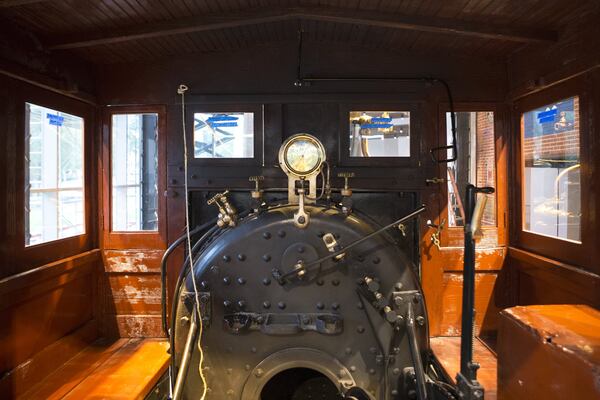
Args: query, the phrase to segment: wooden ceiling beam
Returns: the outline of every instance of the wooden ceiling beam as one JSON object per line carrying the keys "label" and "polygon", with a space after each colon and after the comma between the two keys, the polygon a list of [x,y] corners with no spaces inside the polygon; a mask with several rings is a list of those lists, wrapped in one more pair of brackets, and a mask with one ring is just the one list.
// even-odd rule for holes
{"label": "wooden ceiling beam", "polygon": [[48,1],[49,0],[0,0],[0,8],[8,8],[37,3]]}
{"label": "wooden ceiling beam", "polygon": [[286,8],[282,9],[262,9],[222,15],[203,16],[149,24],[138,25],[118,30],[106,31],[82,32],[53,40],[46,44],[48,49],[53,50],[71,49],[111,44],[135,40],[188,33],[215,30],[289,20],[311,20],[416,31],[469,36],[489,39],[504,40],[525,43],[551,43],[558,40],[557,33],[553,31],[535,30],[490,24],[426,17],[397,15],[370,11],[353,11],[331,8]]}

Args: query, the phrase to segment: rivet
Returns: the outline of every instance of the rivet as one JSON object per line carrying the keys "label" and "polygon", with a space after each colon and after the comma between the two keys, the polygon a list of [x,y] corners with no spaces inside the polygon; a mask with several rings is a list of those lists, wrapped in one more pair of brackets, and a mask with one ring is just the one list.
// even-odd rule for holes
{"label": "rivet", "polygon": [[268,309],[271,307],[271,303],[268,301],[264,301],[263,304],[263,308]]}
{"label": "rivet", "polygon": [[206,281],[202,281],[201,284],[202,289],[206,290],[209,289],[209,283]]}
{"label": "rivet", "polygon": [[317,309],[321,310],[324,309],[324,304],[320,302],[319,301],[316,305]]}
{"label": "rivet", "polygon": [[231,281],[230,277],[227,276],[222,279],[224,280],[222,280],[224,285],[229,285]]}
{"label": "rivet", "polygon": [[354,366],[350,366],[350,370],[351,372],[355,372],[356,370],[356,366],[352,365]]}
{"label": "rivet", "polygon": [[279,230],[278,233],[277,233],[280,238],[282,238],[286,236],[286,232],[283,230]]}
{"label": "rivet", "polygon": [[341,282],[337,279],[336,279],[332,280],[333,287],[334,286],[338,286],[340,283]]}
{"label": "rivet", "polygon": [[227,368],[226,371],[227,374],[231,375],[233,370],[231,369],[233,368]]}
{"label": "rivet", "polygon": [[250,365],[248,364],[246,364],[245,367],[246,370],[250,370]]}
{"label": "rivet", "polygon": [[227,300],[223,300],[225,301],[223,303],[224,307],[229,308],[231,305],[231,301]]}
{"label": "rivet", "polygon": [[304,253],[305,249],[303,246],[299,246],[297,249],[297,252],[300,253]]}
{"label": "rivet", "polygon": [[264,317],[261,315],[260,315],[256,317],[256,322],[259,324],[263,324],[264,322]]}
{"label": "rivet", "polygon": [[362,302],[358,302],[357,304],[357,308],[359,309],[363,309],[364,306],[363,306]]}
{"label": "rivet", "polygon": [[423,326],[425,324],[425,320],[423,316],[417,316],[416,320],[419,325]]}
{"label": "rivet", "polygon": [[261,377],[263,374],[263,370],[259,368],[259,370],[258,368],[255,372],[255,376],[257,377]]}
{"label": "rivet", "polygon": [[392,370],[393,374],[397,375],[400,374],[400,370],[399,368],[395,368]]}
{"label": "rivet", "polygon": [[350,347],[346,347],[348,348],[345,348],[345,353],[348,355],[352,354],[352,349]]}
{"label": "rivet", "polygon": [[375,369],[371,369],[373,368],[369,369],[369,374],[374,375],[376,373]]}
{"label": "rivet", "polygon": [[322,286],[324,284],[324,280],[322,279],[318,279],[316,282],[318,286]]}
{"label": "rivet", "polygon": [[271,256],[268,254],[264,254],[262,257],[262,258],[265,262],[269,262],[271,260]]}
{"label": "rivet", "polygon": [[286,308],[286,304],[283,302],[278,302],[278,308],[280,309],[284,309]]}
{"label": "rivet", "polygon": [[270,285],[271,281],[270,278],[264,278],[262,281],[263,285],[267,286]]}
{"label": "rivet", "polygon": [[357,328],[357,332],[362,334],[363,332],[364,334],[365,328],[363,326],[359,325]]}
{"label": "rivet", "polygon": [[243,285],[246,283],[246,279],[242,277],[241,277],[237,278],[237,280],[238,284]]}
{"label": "rivet", "polygon": [[240,261],[244,261],[246,258],[246,256],[245,255],[240,253],[240,254],[237,255],[237,259]]}
{"label": "rivet", "polygon": [[366,258],[362,255],[358,255],[357,258],[358,261],[363,262],[365,259]]}
{"label": "rivet", "polygon": [[308,316],[304,316],[302,319],[302,323],[305,325],[306,325],[310,324],[310,320],[311,321],[309,317]]}
{"label": "rivet", "polygon": [[233,389],[228,389],[230,390],[227,390],[226,394],[230,396],[234,395],[234,393],[235,393]]}
{"label": "rivet", "polygon": [[243,300],[239,300],[237,303],[237,304],[240,309],[244,309],[246,306],[246,302]]}
{"label": "rivet", "polygon": [[255,347],[253,347],[250,349],[251,353],[256,353],[257,352],[257,348]]}
{"label": "rivet", "polygon": [[403,284],[401,282],[397,282],[395,285],[395,289],[398,291],[399,291],[403,288]]}
{"label": "rivet", "polygon": [[398,391],[397,389],[393,389],[391,392],[392,396],[397,396],[399,392]]}
{"label": "rivet", "polygon": [[271,233],[267,232],[264,232],[262,236],[263,236],[263,238],[268,240],[269,239],[271,238]]}
{"label": "rivet", "polygon": [[374,257],[372,261],[374,265],[375,264],[379,264],[381,260],[380,259],[379,257]]}
{"label": "rivet", "polygon": [[338,310],[340,308],[340,304],[338,303],[333,303],[331,306],[332,309],[334,310]]}
{"label": "rivet", "polygon": [[223,255],[223,257],[222,258],[224,262],[230,262],[231,258],[229,255]]}

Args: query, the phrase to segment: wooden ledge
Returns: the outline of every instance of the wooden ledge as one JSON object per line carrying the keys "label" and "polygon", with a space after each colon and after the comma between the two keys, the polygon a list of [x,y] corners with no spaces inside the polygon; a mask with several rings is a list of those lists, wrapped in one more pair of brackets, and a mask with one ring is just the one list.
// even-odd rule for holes
{"label": "wooden ledge", "polygon": [[84,349],[20,398],[27,399],[114,399],[123,400],[144,399],[148,393],[166,371],[169,363],[168,342],[163,339],[119,339],[110,341],[105,339],[100,339]]}

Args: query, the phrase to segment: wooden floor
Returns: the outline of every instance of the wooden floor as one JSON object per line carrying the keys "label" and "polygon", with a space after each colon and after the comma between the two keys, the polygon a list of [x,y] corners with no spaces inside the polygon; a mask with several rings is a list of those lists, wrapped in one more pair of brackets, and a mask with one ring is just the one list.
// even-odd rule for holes
{"label": "wooden floor", "polygon": [[143,399],[165,372],[169,363],[168,346],[167,340],[151,339],[124,339],[110,340],[101,339],[86,347],[80,352],[38,384],[25,393],[20,399],[116,399],[120,400]]}
{"label": "wooden floor", "polygon": [[[481,366],[477,375],[478,380],[485,390],[485,400],[496,400],[497,396],[497,361],[496,356],[480,339],[476,339],[474,346],[474,361],[478,362]],[[448,376],[454,381],[457,374],[460,368],[460,337],[436,337],[430,339],[430,345],[436,357],[445,370]]]}

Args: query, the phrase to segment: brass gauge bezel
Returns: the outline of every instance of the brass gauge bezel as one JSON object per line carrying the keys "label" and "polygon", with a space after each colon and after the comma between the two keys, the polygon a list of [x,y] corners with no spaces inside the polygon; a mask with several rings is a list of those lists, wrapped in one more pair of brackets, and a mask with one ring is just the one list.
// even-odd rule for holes
{"label": "brass gauge bezel", "polygon": [[[291,175],[299,179],[305,179],[319,173],[326,158],[325,148],[321,142],[315,137],[309,134],[303,133],[299,133],[288,138],[282,145],[279,152],[279,163],[282,169],[287,175]],[[319,160],[314,167],[307,171],[296,171],[289,163],[287,152],[291,145],[301,140],[308,141],[315,145],[318,151]]]}

